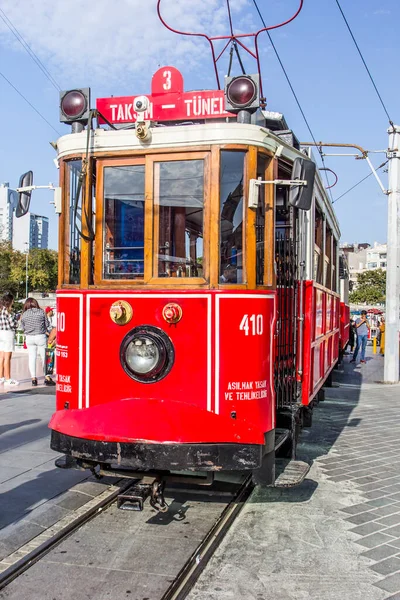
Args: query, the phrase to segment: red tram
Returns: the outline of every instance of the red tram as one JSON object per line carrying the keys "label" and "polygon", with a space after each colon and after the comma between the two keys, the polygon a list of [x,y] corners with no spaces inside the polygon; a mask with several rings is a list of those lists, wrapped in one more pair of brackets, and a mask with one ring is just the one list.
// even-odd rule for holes
{"label": "red tram", "polygon": [[[163,67],[153,77],[151,95],[97,100],[97,111],[90,111],[89,90],[64,92],[61,102],[62,121],[72,124],[72,132],[57,140],[61,195],[59,227],[59,265],[56,410],[50,422],[52,447],[85,467],[150,472],[248,470],[256,482],[273,484],[276,451],[285,444],[294,451],[298,427],[309,424],[314,402],[339,358],[340,317],[338,223],[308,148],[303,150],[282,115],[259,109],[250,88],[258,84],[253,76],[234,77],[225,91],[184,92],[182,75],[172,67]],[[91,128],[94,115],[104,127]]]}

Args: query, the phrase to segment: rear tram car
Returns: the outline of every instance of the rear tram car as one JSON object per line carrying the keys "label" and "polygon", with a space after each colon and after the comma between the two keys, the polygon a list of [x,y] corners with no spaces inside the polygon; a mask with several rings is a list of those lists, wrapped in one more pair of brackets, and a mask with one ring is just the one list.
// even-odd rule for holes
{"label": "rear tram car", "polygon": [[[56,141],[61,191],[55,202],[59,215],[59,262],[56,411],[51,420],[51,447],[85,468],[166,473],[183,471],[206,472],[237,470],[252,472],[255,483],[274,484],[275,460],[279,446],[294,458],[298,427],[311,425],[312,408],[339,358],[340,317],[338,223],[309,149],[302,149],[283,116],[259,108],[257,76],[230,78],[224,91],[184,92],[182,75],[172,67],[163,67],[153,76],[151,95],[97,100],[97,110],[90,111],[89,89],[74,90],[61,94],[61,121],[72,124],[72,131]],[[28,207],[28,191],[21,193],[20,213]]]}

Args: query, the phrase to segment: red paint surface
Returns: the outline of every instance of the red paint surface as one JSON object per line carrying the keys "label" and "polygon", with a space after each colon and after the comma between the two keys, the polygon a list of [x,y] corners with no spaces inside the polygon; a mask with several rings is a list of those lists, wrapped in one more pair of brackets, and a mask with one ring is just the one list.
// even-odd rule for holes
{"label": "red paint surface", "polygon": [[339,345],[340,312],[339,307],[340,300],[336,294],[324,288],[315,285],[314,281],[307,281],[304,285],[304,308],[303,355],[302,404],[309,404],[323,384],[329,373],[338,359]]}
{"label": "red paint surface", "polygon": [[[271,348],[275,315],[275,296],[264,298],[258,293],[184,292],[106,292],[94,291],[77,293],[82,299],[82,314],[80,319],[79,298],[70,298],[67,291],[58,293],[58,314],[65,314],[65,331],[58,331],[57,350],[64,353],[57,365],[57,411],[51,420],[50,427],[66,434],[89,439],[128,440],[147,440],[151,442],[222,442],[263,443],[264,433],[273,428],[274,390],[272,375],[273,355]],[[146,384],[131,379],[122,368],[119,353],[122,340],[132,328],[146,324],[159,327],[170,337],[175,350],[175,363],[169,374],[159,382]],[[133,316],[129,324],[121,326],[114,323],[109,316],[110,306],[119,298],[131,303]],[[162,315],[163,307],[172,301],[182,308],[182,318],[176,325],[168,325]],[[261,315],[263,325],[261,333],[251,331],[251,315]],[[250,330],[247,335],[240,325],[246,314],[250,320]],[[79,383],[79,366],[81,362],[81,383]]]}
{"label": "red paint surface", "polygon": [[340,302],[340,349],[343,350],[348,342],[349,341],[350,323],[350,307],[343,302]]}
{"label": "red paint surface", "polygon": [[[133,106],[135,98],[141,94],[120,97],[102,98],[96,100],[96,109],[112,123],[133,123],[139,120],[169,121],[174,120],[212,119],[224,117],[232,117],[232,113],[226,113],[224,107],[225,99],[223,90],[207,90],[184,92],[182,74],[174,67],[167,66],[161,68],[153,75],[151,94],[146,94],[151,106],[147,112],[136,114]],[[106,123],[100,116],[99,123]]]}
{"label": "red paint surface", "polygon": [[274,396],[273,373],[274,356],[273,343],[274,319],[273,298],[256,297],[252,294],[242,294],[242,297],[235,300],[227,296],[220,296],[219,301],[219,354],[220,358],[219,375],[219,397],[220,413],[228,416],[232,411],[236,412],[238,421],[244,417],[255,423],[261,423],[264,431],[272,430],[275,401]]}

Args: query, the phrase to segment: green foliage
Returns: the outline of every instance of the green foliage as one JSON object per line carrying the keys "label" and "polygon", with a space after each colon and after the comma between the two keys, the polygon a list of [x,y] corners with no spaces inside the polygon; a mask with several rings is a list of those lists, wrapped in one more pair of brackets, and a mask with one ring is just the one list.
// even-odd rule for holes
{"label": "green foliage", "polygon": [[[54,292],[57,286],[58,258],[58,253],[53,250],[31,249],[28,255],[28,291],[50,292]],[[17,299],[25,297],[26,274],[26,254],[12,249],[11,243],[0,243],[0,292],[11,291]]]}
{"label": "green foliage", "polygon": [[15,295],[17,289],[14,285],[14,281],[11,275],[11,257],[13,252],[11,244],[7,242],[0,242],[0,292],[11,291]]}
{"label": "green foliage", "polygon": [[349,295],[349,299],[351,303],[358,304],[366,303],[369,304],[381,303],[385,301],[386,281],[386,272],[381,269],[372,270],[357,274],[358,288]]}

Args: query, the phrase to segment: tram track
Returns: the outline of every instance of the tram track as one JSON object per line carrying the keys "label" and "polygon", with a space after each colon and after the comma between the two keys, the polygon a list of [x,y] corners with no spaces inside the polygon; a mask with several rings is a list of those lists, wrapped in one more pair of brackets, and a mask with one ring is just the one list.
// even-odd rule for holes
{"label": "tram track", "polygon": [[[113,486],[99,497],[85,505],[86,509],[82,511],[67,523],[61,521],[5,559],[14,561],[0,575],[0,598],[14,598],[12,590],[10,595],[3,596],[2,590],[13,588],[16,592],[16,598],[19,594],[18,589],[19,577],[24,573],[32,574],[36,569],[30,569],[39,563],[47,555],[60,546],[91,521],[95,525],[96,515],[104,514],[107,509],[116,508],[118,495],[129,489],[132,484],[132,480]],[[205,534],[190,555],[185,557],[176,573],[169,579],[165,581],[169,584],[156,595],[149,596],[149,600],[183,600],[187,596],[242,508],[254,487],[249,476],[238,485],[233,486],[232,496],[221,511],[219,516]],[[182,496],[186,494],[190,497],[196,496],[196,490],[186,489],[178,491]],[[226,496],[226,492],[208,490],[209,502],[212,502],[213,494]],[[62,599],[54,589],[51,598]],[[129,511],[130,518],[134,520],[137,513]],[[175,538],[175,545],[179,547],[179,538]],[[114,534],[118,536],[118,528]],[[30,596],[35,600],[37,596]]]}
{"label": "tram track", "polygon": [[184,600],[194,585],[222,540],[245,503],[254,487],[250,476],[245,481],[234,498],[225,509],[217,522],[209,532],[179,573],[174,581],[162,597],[161,600]]}
{"label": "tram track", "polygon": [[[104,510],[114,503],[115,503],[119,494],[127,489],[132,483],[123,482],[121,486],[113,485],[99,496],[91,500],[79,509],[75,510],[73,515],[69,515],[61,520],[38,536],[21,547],[0,562],[0,591],[2,590],[54,548],[65,540],[82,526],[97,515],[100,511]],[[7,568],[7,563],[10,563]]]}

